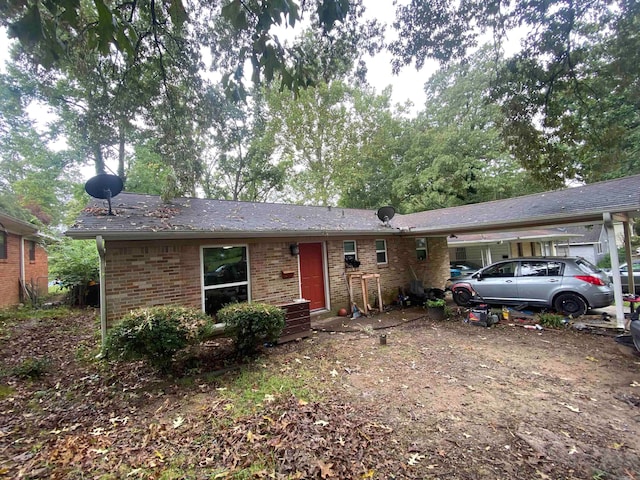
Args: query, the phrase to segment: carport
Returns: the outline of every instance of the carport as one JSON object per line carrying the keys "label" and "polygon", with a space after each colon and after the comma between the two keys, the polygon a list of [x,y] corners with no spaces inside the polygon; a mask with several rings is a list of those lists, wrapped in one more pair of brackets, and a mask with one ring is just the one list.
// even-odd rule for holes
{"label": "carport", "polygon": [[[630,225],[634,218],[640,216],[640,175],[633,176],[553,191],[482,203],[416,213],[402,217],[400,229],[414,233],[432,236],[444,236],[488,232],[510,231],[563,226],[578,226],[603,224],[607,232],[613,275],[617,324],[619,328],[624,328],[623,299],[613,222],[622,222],[624,229],[624,241],[628,265],[631,264]],[[629,291],[634,292],[633,275],[629,275]]]}

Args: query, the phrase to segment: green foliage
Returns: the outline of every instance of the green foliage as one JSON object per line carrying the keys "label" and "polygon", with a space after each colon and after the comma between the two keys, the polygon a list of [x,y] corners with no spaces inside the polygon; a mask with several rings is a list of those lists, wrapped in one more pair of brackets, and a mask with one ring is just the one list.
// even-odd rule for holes
{"label": "green foliage", "polygon": [[[611,268],[611,257],[610,253],[606,253],[598,263],[597,266],[600,268]],[[618,249],[618,258],[619,264],[626,262],[626,256],[624,247]]]}
{"label": "green foliage", "polygon": [[446,307],[446,303],[444,299],[435,299],[431,300],[427,300],[426,302],[426,306],[432,308]]}
{"label": "green foliage", "polygon": [[210,331],[208,327],[212,321],[211,317],[196,309],[172,305],[138,309],[131,312],[124,317],[121,322],[111,329],[108,333],[105,350],[106,355],[122,361],[129,361],[143,359],[163,371],[167,371],[170,366],[175,353],[189,345],[195,344],[205,339]]}
{"label": "green foliage", "polygon": [[553,328],[561,328],[565,325],[564,320],[565,316],[552,313],[540,313],[537,318],[538,318],[538,323],[543,326]]}
{"label": "green foliage", "polygon": [[241,356],[249,356],[255,353],[259,345],[265,342],[276,342],[285,325],[285,313],[281,308],[263,303],[239,303],[226,306],[217,312],[217,319],[226,324],[227,332],[234,337],[236,350]]}
{"label": "green foliage", "polygon": [[99,281],[99,257],[95,241],[91,240],[73,240],[66,238],[61,241],[51,246],[49,253],[49,267],[50,275],[55,276],[63,288],[70,289],[77,287],[83,288],[91,281]]}
{"label": "green foliage", "polygon": [[0,322],[11,324],[19,321],[28,320],[53,319],[66,317],[72,315],[72,310],[65,306],[62,306],[54,308],[48,309],[25,307],[13,307],[0,309]]}
{"label": "green foliage", "polygon": [[24,360],[18,365],[11,369],[11,374],[20,378],[31,379],[39,378],[46,374],[50,365],[50,359],[42,357],[44,358],[28,358]]}

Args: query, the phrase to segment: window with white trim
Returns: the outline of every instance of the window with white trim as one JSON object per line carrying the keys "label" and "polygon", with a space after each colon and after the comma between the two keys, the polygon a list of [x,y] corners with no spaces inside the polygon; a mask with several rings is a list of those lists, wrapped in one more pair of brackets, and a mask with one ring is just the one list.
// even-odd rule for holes
{"label": "window with white trim", "polygon": [[428,256],[427,245],[427,239],[425,238],[417,238],[415,239],[416,245],[416,256],[419,261],[423,261],[427,260]]}
{"label": "window with white trim", "polygon": [[202,247],[202,253],[203,309],[208,314],[213,315],[224,306],[230,303],[249,301],[248,251],[246,245],[231,245],[229,246],[220,246]]}
{"label": "window with white trim", "polygon": [[343,246],[345,261],[350,261],[357,260],[357,254],[356,241],[353,240],[343,241]]}
{"label": "window with white trim", "polygon": [[387,264],[387,249],[386,240],[380,239],[375,241],[376,253],[376,260],[378,265]]}

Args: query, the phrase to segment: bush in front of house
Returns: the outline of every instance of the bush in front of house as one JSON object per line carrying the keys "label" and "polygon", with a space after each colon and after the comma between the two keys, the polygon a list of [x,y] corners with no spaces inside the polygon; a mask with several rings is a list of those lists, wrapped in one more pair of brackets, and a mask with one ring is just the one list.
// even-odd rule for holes
{"label": "bush in front of house", "polygon": [[109,332],[106,340],[105,355],[118,360],[127,361],[143,359],[163,371],[167,371],[171,364],[174,355],[180,350],[190,345],[202,342],[211,330],[212,318],[198,309],[172,305],[167,305],[133,310],[122,319],[120,323],[113,327]]}
{"label": "bush in front of house", "polygon": [[264,343],[273,343],[277,341],[285,325],[285,312],[280,307],[262,303],[238,303],[228,305],[220,310],[216,314],[218,321],[225,323],[227,334],[234,338],[236,351],[240,356],[249,356],[255,353],[260,345]]}

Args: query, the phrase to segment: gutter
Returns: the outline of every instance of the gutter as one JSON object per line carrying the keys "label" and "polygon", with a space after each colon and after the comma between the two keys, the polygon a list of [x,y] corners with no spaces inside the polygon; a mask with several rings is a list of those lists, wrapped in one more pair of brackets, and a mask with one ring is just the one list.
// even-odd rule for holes
{"label": "gutter", "polygon": [[311,231],[307,230],[303,231],[288,230],[284,231],[215,231],[205,230],[135,231],[84,230],[80,231],[66,231],[64,235],[74,239],[93,239],[99,236],[113,240],[149,240],[172,239],[201,239],[205,238],[216,239],[234,239],[241,238],[245,239],[252,238],[260,239],[269,238],[280,238],[287,239],[292,237],[303,238],[358,236],[369,236],[373,237],[387,235],[400,235],[410,233],[396,228],[390,228],[386,230],[367,231],[349,230],[331,231],[325,230]]}

